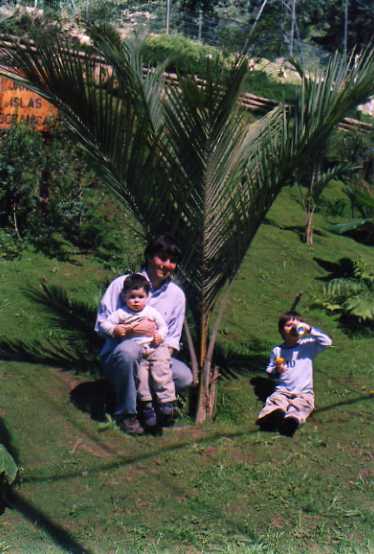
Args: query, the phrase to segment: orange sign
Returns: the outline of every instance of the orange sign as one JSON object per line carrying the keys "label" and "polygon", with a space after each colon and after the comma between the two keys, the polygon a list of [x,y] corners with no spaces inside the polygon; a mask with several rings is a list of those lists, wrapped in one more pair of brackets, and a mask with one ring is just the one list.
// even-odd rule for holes
{"label": "orange sign", "polygon": [[19,85],[14,81],[8,78],[0,77],[0,129],[8,128],[18,121],[23,121],[31,125],[35,130],[42,131],[47,131],[52,121],[56,119],[58,115],[57,109],[38,95],[24,87]]}

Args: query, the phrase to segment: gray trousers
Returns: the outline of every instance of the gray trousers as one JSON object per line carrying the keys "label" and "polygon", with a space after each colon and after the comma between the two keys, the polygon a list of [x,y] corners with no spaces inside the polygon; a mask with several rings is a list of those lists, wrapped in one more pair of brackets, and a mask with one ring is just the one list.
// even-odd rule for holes
{"label": "gray trousers", "polygon": [[138,367],[138,397],[140,401],[151,401],[154,395],[159,404],[169,402],[173,402],[176,400],[175,391],[175,387],[172,374],[170,361],[171,357],[168,347],[161,345],[151,350],[149,353],[144,353]]}

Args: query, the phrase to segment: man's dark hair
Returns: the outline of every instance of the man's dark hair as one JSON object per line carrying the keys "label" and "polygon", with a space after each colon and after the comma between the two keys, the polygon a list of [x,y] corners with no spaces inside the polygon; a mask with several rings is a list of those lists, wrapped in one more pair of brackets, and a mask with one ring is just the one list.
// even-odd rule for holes
{"label": "man's dark hair", "polygon": [[289,311],[280,315],[278,322],[278,328],[280,333],[282,334],[284,327],[289,320],[292,319],[296,318],[300,320],[301,321],[302,319],[300,314],[296,311]]}
{"label": "man's dark hair", "polygon": [[180,251],[177,245],[173,236],[169,234],[163,234],[150,241],[147,246],[144,253],[146,261],[156,255],[162,254],[168,256],[177,262],[180,256]]}
{"label": "man's dark hair", "polygon": [[123,293],[127,293],[129,291],[139,289],[144,289],[144,290],[148,296],[150,289],[150,285],[148,280],[142,274],[138,273],[132,273],[125,278],[122,291]]}

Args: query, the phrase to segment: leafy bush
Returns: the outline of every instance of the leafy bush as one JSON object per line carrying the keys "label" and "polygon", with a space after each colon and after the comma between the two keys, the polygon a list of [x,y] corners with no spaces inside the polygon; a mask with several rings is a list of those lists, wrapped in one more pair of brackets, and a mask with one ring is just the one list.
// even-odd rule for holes
{"label": "leafy bush", "polygon": [[3,503],[6,498],[6,494],[10,486],[15,482],[18,472],[18,468],[13,458],[4,445],[0,444],[0,502]]}
{"label": "leafy bush", "polygon": [[[209,59],[221,59],[223,69],[232,59],[232,55],[228,53],[224,53],[217,48],[200,43],[179,35],[152,35],[145,41],[142,52],[143,58],[146,63],[152,66],[166,62],[166,71],[195,74],[203,78],[206,74]],[[294,98],[295,94],[296,86],[291,84],[282,84],[278,83],[269,77],[266,72],[257,70],[249,73],[246,78],[244,86],[245,90],[261,96],[269,97],[276,100],[290,102]]]}
{"label": "leafy bush", "polygon": [[117,201],[106,191],[102,189],[100,183],[77,147],[73,146],[65,132],[58,126],[51,130],[50,136],[45,140],[28,126],[22,124],[14,126],[0,136],[0,177],[1,181],[0,202],[0,258],[11,259],[19,255],[25,243],[30,243],[48,255],[67,260],[73,253],[81,251],[93,253],[111,267],[124,264],[127,258],[124,253],[129,234],[126,222],[127,215]]}
{"label": "leafy bush", "polygon": [[0,160],[0,179],[1,183],[0,198],[0,227],[10,226],[20,239],[24,230],[27,226],[29,219],[39,202],[39,186],[42,170],[42,140],[40,135],[24,124],[15,125],[7,132],[3,133],[1,137]]}
{"label": "leafy bush", "polygon": [[173,72],[177,70],[183,73],[196,74],[202,76],[206,73],[207,59],[212,58],[216,59],[221,57],[224,62],[223,56],[217,48],[210,46],[204,45],[180,35],[151,35],[145,42],[142,51],[143,60],[146,64],[153,65],[168,61],[166,69]]}
{"label": "leafy bush", "polygon": [[333,278],[324,288],[321,297],[315,299],[315,304],[334,314],[340,315],[343,321],[349,322],[355,325],[360,324],[365,324],[371,326],[374,324],[374,268],[370,267],[365,261],[360,258],[356,260],[351,260],[349,271],[347,272],[348,267],[347,260],[344,259],[345,276]]}

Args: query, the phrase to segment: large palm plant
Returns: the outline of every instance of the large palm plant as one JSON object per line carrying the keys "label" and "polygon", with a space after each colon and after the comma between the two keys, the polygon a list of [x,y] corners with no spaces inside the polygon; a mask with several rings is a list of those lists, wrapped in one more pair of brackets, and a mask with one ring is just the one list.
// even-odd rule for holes
{"label": "large palm plant", "polygon": [[161,68],[144,74],[138,49],[129,43],[121,44],[114,33],[91,29],[96,58],[80,56],[66,38],[60,36],[51,40],[39,36],[33,48],[24,48],[17,43],[2,48],[2,74],[12,77],[41,94],[59,108],[74,137],[89,154],[109,187],[131,210],[147,237],[165,229],[174,233],[183,253],[180,268],[193,318],[195,341],[188,332],[192,365],[199,382],[198,422],[213,414],[216,373],[212,361],[214,348],[222,311],[218,310],[213,327],[210,318],[219,298],[224,303],[224,292],[237,273],[243,258],[258,228],[281,188],[300,164],[309,163],[329,134],[354,106],[374,92],[374,52],[365,52],[356,64],[333,58],[323,75],[304,76],[298,99],[292,108],[278,107],[253,125],[237,101],[247,69],[246,57],[240,57],[230,69],[222,70],[213,62],[209,62],[206,82],[190,77],[180,77],[178,87],[165,84]]}

